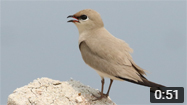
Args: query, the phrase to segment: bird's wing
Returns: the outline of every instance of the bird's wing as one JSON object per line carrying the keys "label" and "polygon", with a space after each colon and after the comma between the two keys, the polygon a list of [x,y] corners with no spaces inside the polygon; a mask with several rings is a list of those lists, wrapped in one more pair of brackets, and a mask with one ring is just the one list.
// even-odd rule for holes
{"label": "bird's wing", "polygon": [[107,75],[117,76],[129,79],[136,81],[139,80],[141,81],[141,74],[134,68],[132,63],[130,59],[132,59],[132,58],[129,53],[130,51],[128,50],[132,50],[126,43],[121,40],[117,39],[115,39],[115,37],[111,38],[107,36],[102,36],[104,37],[100,37],[94,38],[95,37],[89,38],[85,39],[87,40],[82,40],[79,45],[80,50],[83,58],[85,62],[86,63],[93,68],[100,71],[101,72],[109,74]]}
{"label": "bird's wing", "polygon": [[[150,81],[148,80],[140,74],[134,68],[136,67],[130,66],[123,66],[114,64],[110,62],[109,62],[101,56],[100,56],[96,53],[92,51],[91,50],[88,45],[87,45],[85,41],[82,41],[79,46],[82,56],[85,62],[90,66],[95,69],[99,71],[107,74],[111,76],[109,77],[117,78],[117,80],[123,80],[137,84],[150,87],[164,87],[164,86]],[[99,75],[102,77],[104,77],[105,76]]]}
{"label": "bird's wing", "polygon": [[108,61],[114,64],[124,65],[128,66],[132,66],[132,62],[131,64],[132,58],[130,54],[130,53],[134,51],[129,47],[127,43],[124,42],[124,41],[117,38],[113,36],[107,31],[103,31],[101,32],[97,32],[96,34],[89,37],[84,40],[87,45],[93,53],[95,53],[99,56]]}

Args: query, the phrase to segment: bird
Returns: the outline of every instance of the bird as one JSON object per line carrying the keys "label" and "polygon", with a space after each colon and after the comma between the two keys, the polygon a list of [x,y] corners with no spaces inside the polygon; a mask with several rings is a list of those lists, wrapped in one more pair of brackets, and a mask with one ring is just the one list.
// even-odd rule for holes
{"label": "bird", "polygon": [[[114,36],[106,29],[105,30],[104,24],[100,15],[98,12],[92,9],[85,9],[78,12],[73,15],[70,15],[66,18],[75,18],[72,20],[67,21],[75,24],[78,29],[79,34],[79,38],[78,42],[80,51],[83,59],[85,63],[95,70],[99,75],[101,78],[101,90],[99,98],[94,95],[97,101],[105,97],[108,97],[113,81],[113,80],[126,81],[134,83],[139,85],[146,86],[151,88],[150,91],[155,93],[156,89],[162,90],[159,88],[161,87],[165,87],[164,85],[158,84],[150,81],[145,77],[147,71],[138,66],[133,60],[131,54],[133,50],[126,42]],[[110,78],[110,82],[107,93],[105,95],[103,92],[104,85],[105,81],[104,78]],[[153,88],[150,87],[155,87]]]}

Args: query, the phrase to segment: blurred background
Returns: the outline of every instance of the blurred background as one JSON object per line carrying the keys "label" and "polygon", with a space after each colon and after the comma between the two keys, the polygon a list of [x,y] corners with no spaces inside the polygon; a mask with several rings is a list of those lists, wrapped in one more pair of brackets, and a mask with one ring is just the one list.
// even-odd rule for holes
{"label": "blurred background", "polygon": [[[137,65],[150,72],[146,74],[148,80],[170,87],[184,87],[186,90],[186,0],[170,1],[157,1],[153,0],[147,1],[85,1],[27,1],[2,1],[1,4],[1,82],[1,101],[0,99],[1,105],[6,105],[8,96],[10,94],[17,88],[24,86],[31,82],[35,79],[43,77],[47,77],[55,80],[66,81],[72,78],[92,87],[100,90],[101,84],[100,77],[93,69],[86,65],[82,59],[78,46],[78,31],[75,25],[71,23],[67,23],[67,16],[75,13],[83,9],[91,8],[99,12],[104,22],[106,29],[115,36],[127,42],[134,51],[132,56]],[[114,81],[110,93],[110,97],[117,105],[142,104],[150,104],[150,88],[141,86],[128,82]],[[109,79],[105,79],[105,92],[107,91],[109,83]]]}

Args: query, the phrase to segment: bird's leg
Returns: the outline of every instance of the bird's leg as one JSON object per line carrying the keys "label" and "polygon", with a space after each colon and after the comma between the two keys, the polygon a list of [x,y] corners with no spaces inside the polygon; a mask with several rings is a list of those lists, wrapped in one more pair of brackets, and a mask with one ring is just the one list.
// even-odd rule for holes
{"label": "bird's leg", "polygon": [[112,84],[113,82],[112,78],[111,80],[110,78],[110,84],[108,89],[107,94],[104,94],[106,97],[109,96],[109,92]]}
{"label": "bird's leg", "polygon": [[94,95],[92,95],[96,97],[96,99],[94,101],[102,99],[104,97],[108,97],[109,95],[110,89],[112,85],[113,81],[114,80],[110,79],[110,84],[108,89],[107,94],[105,94],[103,93],[104,83],[104,79],[101,80],[102,85],[100,95],[102,96],[98,97],[97,97]]}
{"label": "bird's leg", "polygon": [[92,101],[94,101],[99,100],[103,98],[104,94],[103,93],[104,83],[104,79],[103,77],[101,81],[102,85],[100,95],[102,96],[98,97],[94,95],[92,96],[96,97],[96,99]]}

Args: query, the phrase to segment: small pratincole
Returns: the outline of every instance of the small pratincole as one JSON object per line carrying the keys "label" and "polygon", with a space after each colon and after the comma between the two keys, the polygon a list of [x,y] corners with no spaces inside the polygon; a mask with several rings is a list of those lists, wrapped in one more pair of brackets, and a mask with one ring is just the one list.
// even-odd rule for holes
{"label": "small pratincole", "polygon": [[[148,80],[144,77],[146,71],[138,66],[139,65],[136,65],[131,56],[130,53],[134,52],[133,51],[129,46],[129,45],[122,40],[115,37],[107,31],[104,27],[104,25],[99,13],[91,9],[85,9],[80,11],[73,15],[68,16],[68,18],[70,17],[74,18],[74,20],[70,20],[67,22],[72,22],[77,26],[79,33],[79,48],[84,62],[94,69],[95,69],[98,74],[100,75],[101,79],[102,86],[101,91],[101,95],[100,97],[96,97],[97,99],[95,100],[101,99],[108,96],[113,80],[128,81],[137,84],[150,87],[158,87],[156,88],[151,88],[152,93],[153,92],[160,87],[165,87],[165,86],[158,84],[155,83]],[[106,77],[110,78],[110,84],[108,90],[106,94],[103,94],[104,80],[105,76]]]}

